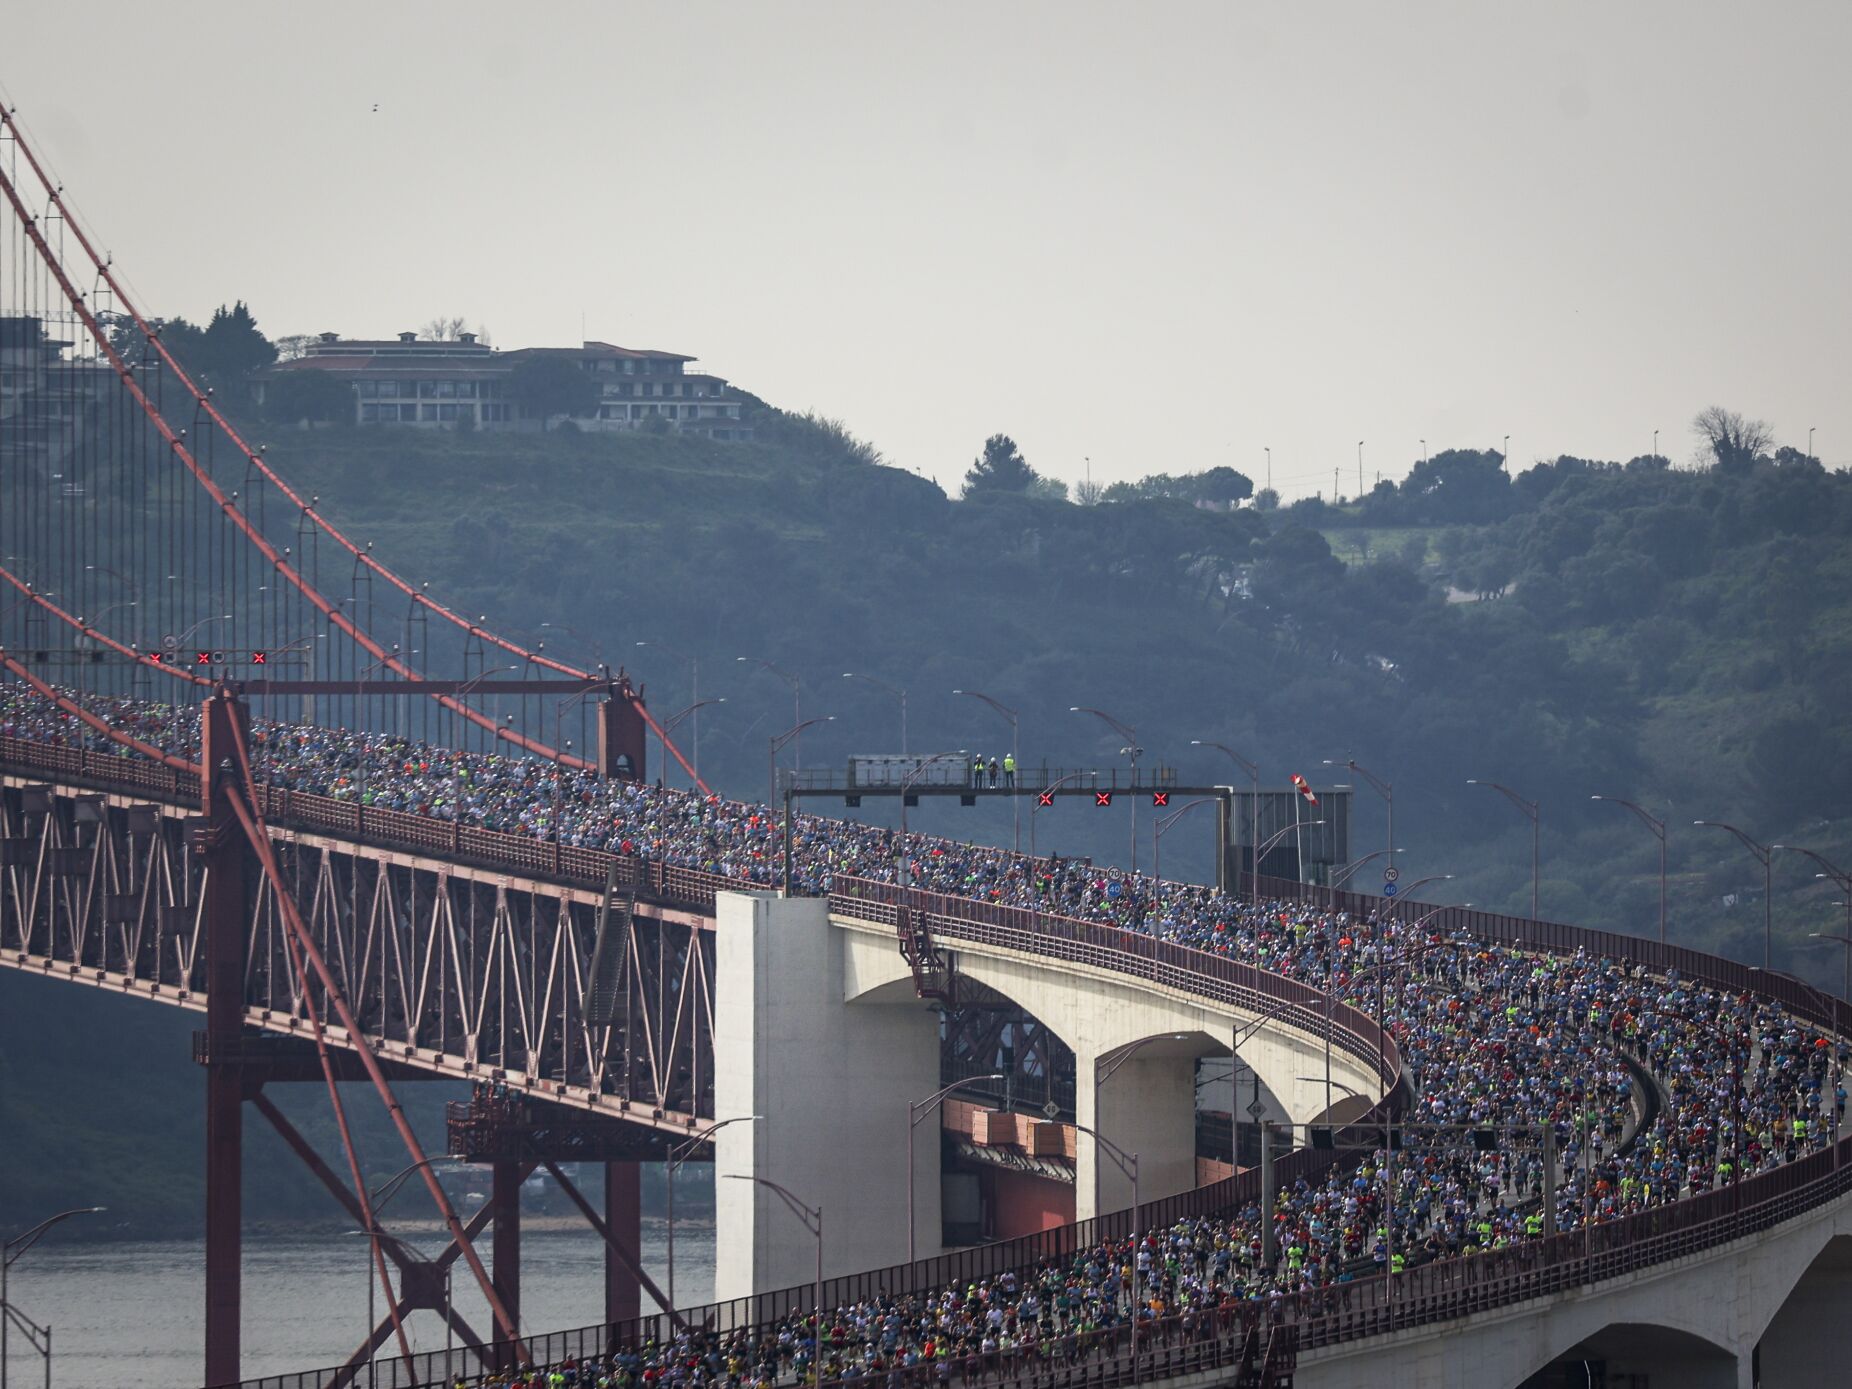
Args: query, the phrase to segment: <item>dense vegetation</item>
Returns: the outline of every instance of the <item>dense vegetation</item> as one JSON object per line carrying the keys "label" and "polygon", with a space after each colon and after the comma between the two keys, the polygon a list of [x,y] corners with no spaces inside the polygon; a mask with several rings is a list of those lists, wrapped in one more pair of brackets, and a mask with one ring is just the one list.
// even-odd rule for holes
{"label": "dense vegetation", "polygon": [[[1019,711],[1025,764],[1111,765],[1121,741],[1069,706],[1096,706],[1135,726],[1150,762],[1179,764],[1187,781],[1227,780],[1232,768],[1191,740],[1225,741],[1259,761],[1270,784],[1302,771],[1319,784],[1352,778],[1319,762],[1349,755],[1395,784],[1397,836],[1410,876],[1451,872],[1457,881],[1423,895],[1518,911],[1529,905],[1529,823],[1472,778],[1499,780],[1542,802],[1544,915],[1640,933],[1657,929],[1657,844],[1628,814],[1590,795],[1631,798],[1668,822],[1673,938],[1760,961],[1761,869],[1729,835],[1690,823],[1715,819],[1846,862],[1852,731],[1835,714],[1852,659],[1852,482],[1723,412],[1708,412],[1707,467],[1562,458],[1511,476],[1496,452],[1443,451],[1347,507],[1304,501],[1282,509],[1232,470],[1166,471],[1069,503],[1000,435],[986,442],[959,501],[830,422],[755,407],[756,443],[727,444],[663,434],[485,434],[267,425],[271,456],[340,524],[412,579],[512,635],[640,673],[659,712],[690,702],[687,667],[635,644],[663,640],[700,658],[700,695],[729,701],[703,712],[701,770],[720,791],[763,795],[767,738],[790,725],[789,692],[741,655],[768,658],[802,677],[804,714],[837,717],[804,740],[807,766],[896,747],[899,721],[889,696],[842,673],[861,672],[907,688],[911,750],[1007,749],[1008,729],[989,709],[952,691],[978,688]],[[106,1033],[120,1026],[114,1001],[41,998],[8,979],[0,1058],[9,1078],[36,1069],[46,1086],[0,1089],[0,1126],[15,1134],[54,1126],[54,1095],[96,1089],[99,1070],[41,1034],[61,1012]],[[1777,856],[1776,965],[1836,987],[1840,958],[1805,937],[1842,927],[1834,895],[1799,855]],[[6,1146],[61,1156],[56,1173],[0,1167],[0,1193],[51,1198],[132,1167],[186,1170],[180,1150],[82,1137]],[[1126,819],[1067,804],[1038,818],[1040,848],[1124,857]],[[197,1081],[177,1058],[122,1115],[151,1133],[196,1110]],[[924,807],[915,824],[981,838],[1007,837],[1006,816]],[[1164,842],[1166,873],[1212,871],[1200,816]],[[1360,787],[1355,853],[1383,844],[1380,802]],[[305,1205],[277,1192],[279,1217]]]}

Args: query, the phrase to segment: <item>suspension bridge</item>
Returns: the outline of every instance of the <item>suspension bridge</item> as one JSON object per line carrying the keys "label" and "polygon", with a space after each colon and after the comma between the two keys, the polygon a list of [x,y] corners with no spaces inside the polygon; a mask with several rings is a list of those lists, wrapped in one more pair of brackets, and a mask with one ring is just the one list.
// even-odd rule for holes
{"label": "suspension bridge", "polygon": [[[371,1255],[386,1314],[342,1364],[265,1382],[293,1389],[351,1384],[360,1370],[404,1388],[691,1335],[759,1334],[841,1306],[1003,1277],[1172,1224],[1265,1210],[1283,1184],[1309,1183],[1405,1126],[1418,1088],[1385,1021],[1308,982],[1112,923],[925,889],[876,855],[808,890],[775,891],[777,867],[709,872],[639,842],[583,844],[562,827],[613,785],[647,796],[650,740],[692,780],[685,806],[721,806],[623,670],[573,664],[457,611],[339,528],[240,431],[237,409],[174,354],[9,111],[0,127],[0,664],[20,715],[0,742],[0,966],[195,1011],[206,1095],[205,1384],[242,1382],[242,1161],[246,1117],[269,1123],[355,1222],[378,1232],[341,1082],[367,1083],[450,1234],[435,1259],[381,1233]],[[1687,1382],[1794,1382],[1833,1354],[1800,1314],[1841,1286],[1852,1144],[1833,1139],[1756,1173],[1582,1229],[1275,1297],[1100,1329],[1055,1358],[989,1349],[960,1363],[967,1382],[1361,1384],[1393,1364],[1443,1382],[1525,1382],[1572,1352],[1626,1359],[1626,1337],[1694,1370]],[[1676,947],[1451,907],[1419,918],[1433,932],[1550,958],[1605,958],[1765,1004],[1834,1040],[1852,1036],[1846,1007],[1784,977]],[[744,1181],[721,1195],[722,1276],[712,1305],[681,1307],[638,1258],[638,1163],[696,1155]],[[606,1249],[606,1318],[589,1329],[538,1334],[521,1318],[519,1184],[536,1169],[551,1172]],[[941,1142],[917,1144],[891,1113],[894,1095],[958,1092],[950,1144],[987,1172],[1003,1238],[946,1249]],[[478,1211],[457,1209],[400,1106],[400,1088],[429,1078],[474,1086],[451,1113],[450,1149],[492,1169],[493,1193]],[[1197,1114],[1196,1062],[1237,1055],[1256,1077],[1252,1155]],[[830,1238],[795,1227],[767,1175],[827,1171],[831,1161],[858,1174],[830,1191]],[[1409,907],[1249,874],[1245,894],[1385,923]],[[323,1087],[342,1141],[331,1161],[288,1122],[269,1090],[291,1083]],[[515,767],[532,817],[510,826],[472,823],[468,794]],[[709,835],[790,836],[790,805],[716,810]],[[413,1353],[404,1322],[425,1309],[451,1322],[467,1359]],[[1753,1267],[1761,1281],[1718,1322],[1689,1271],[1726,1281]],[[481,1291],[493,1324],[472,1327],[450,1306],[446,1276],[458,1264]],[[399,777],[417,758],[423,802],[384,806],[365,784]],[[1040,1120],[997,1104],[998,1094],[1043,1098]],[[596,1201],[563,1168],[602,1167]],[[939,1382],[932,1365],[894,1370],[896,1384]]]}

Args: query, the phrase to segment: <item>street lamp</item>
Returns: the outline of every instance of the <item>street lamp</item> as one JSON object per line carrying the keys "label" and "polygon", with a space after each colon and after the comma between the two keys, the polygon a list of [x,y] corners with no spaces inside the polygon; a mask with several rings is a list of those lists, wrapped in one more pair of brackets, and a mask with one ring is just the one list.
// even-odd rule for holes
{"label": "street lamp", "polygon": [[1008,1081],[1004,1073],[993,1073],[985,1076],[965,1078],[945,1086],[927,1098],[908,1102],[907,1165],[907,1245],[909,1266],[916,1261],[916,1226],[914,1156],[915,1148],[914,1133],[919,1123],[929,1114],[934,1113],[951,1092],[964,1086],[984,1081]]}
{"label": "street lamp", "polygon": [[[1163,1041],[1187,1041],[1187,1033],[1174,1033],[1144,1037],[1098,1057],[1094,1061],[1092,1088],[1093,1116],[1097,1125],[1100,1118],[1100,1097],[1103,1086],[1124,1064],[1145,1047]],[[1096,1153],[1094,1165],[1094,1204],[1096,1219],[1100,1213],[1101,1194],[1099,1165]],[[1109,1149],[1113,1146],[1098,1134],[1077,1124],[1082,1131],[1092,1133],[1097,1143],[1106,1143]]]}
{"label": "street lamp", "polygon": [[176,646],[183,646],[192,635],[203,627],[218,622],[232,621],[232,614],[226,614],[202,619],[188,628],[175,639]]}
{"label": "street lamp", "polygon": [[726,697],[713,697],[705,700],[698,700],[686,706],[663,721],[660,726],[662,746],[661,763],[661,775],[666,778],[669,762],[667,751],[667,739],[677,726],[692,715],[698,730],[698,711],[703,708],[727,702]]}
{"label": "street lamp", "polygon": [[[1347,758],[1342,763],[1329,759],[1322,760],[1325,766],[1343,766],[1365,779],[1386,801],[1386,842],[1390,847],[1394,844],[1393,786],[1357,763],[1354,758]],[[1395,848],[1389,847],[1389,868],[1393,869],[1395,865]]]}
{"label": "street lamp", "polygon": [[1732,834],[1749,849],[1765,870],[1765,929],[1764,970],[1772,969],[1772,851],[1774,846],[1761,845],[1735,826],[1722,822],[1702,820],[1693,821],[1694,826],[1706,826],[1724,829]]}
{"label": "street lamp", "polygon": [[1448,873],[1429,875],[1417,880],[1401,890],[1402,895],[1396,899],[1396,907],[1412,901],[1412,895],[1422,887],[1430,883],[1438,881],[1451,881],[1455,875]]}
{"label": "street lamp", "polygon": [[897,687],[869,675],[846,671],[841,678],[853,680],[862,680],[896,697],[900,707],[900,751],[903,756],[907,753],[907,695],[904,688]]}
{"label": "street lamp", "polygon": [[18,1319],[30,1342],[44,1359],[46,1389],[51,1385],[51,1324],[37,1327],[7,1301],[8,1270],[52,1227],[76,1215],[106,1212],[106,1206],[70,1209],[51,1216],[18,1236],[0,1242],[0,1389],[5,1389],[7,1381],[7,1352],[8,1328],[11,1321]]}
{"label": "street lamp", "polygon": [[1223,743],[1208,740],[1192,739],[1191,745],[1215,748],[1226,755],[1249,776],[1252,784],[1248,833],[1250,853],[1250,870],[1249,881],[1251,901],[1258,901],[1258,859],[1254,853],[1258,836],[1258,819],[1260,804],[1260,773],[1257,763],[1250,761]]}
{"label": "street lamp", "polygon": [[1364,866],[1378,858],[1395,851],[1386,848],[1373,851],[1336,870],[1331,877],[1330,886],[1334,889],[1346,881]]}
{"label": "street lamp", "polygon": [[[800,731],[804,724],[801,713],[801,682],[799,676],[780,668],[767,659],[739,655],[735,660],[740,663],[756,664],[789,684],[793,695],[793,718]],[[794,751],[795,769],[801,771],[801,742]]]}
{"label": "street lamp", "polygon": [[[989,695],[977,691],[953,690],[954,696],[967,696],[981,700],[1007,720],[1012,730],[1011,761],[1021,770],[1019,746],[1019,717],[1017,711],[1008,707]],[[1013,820],[1013,852],[1020,853],[1020,800],[1012,796]]]}
{"label": "street lamp", "polygon": [[1529,818],[1533,826],[1532,889],[1531,917],[1534,922],[1539,917],[1539,870],[1540,802],[1526,799],[1507,787],[1497,782],[1468,779],[1467,785],[1484,785],[1499,792]]}
{"label": "street lamp", "polygon": [[[424,1168],[438,1162],[463,1160],[460,1154],[439,1154],[424,1158],[402,1169],[369,1194],[366,1209],[370,1216],[370,1226],[366,1230],[351,1232],[368,1237],[368,1305],[366,1339],[370,1342],[374,1334],[376,1271],[383,1277],[385,1273],[380,1241],[383,1234],[379,1224],[381,1212],[409,1178]],[[368,1350],[369,1386],[376,1384],[376,1360]]]}
{"label": "street lamp", "polygon": [[720,1130],[734,1123],[758,1121],[764,1116],[756,1115],[737,1116],[719,1121],[693,1135],[684,1142],[670,1148],[666,1165],[667,1198],[666,1269],[666,1294],[670,1305],[663,1310],[673,1315],[676,1306],[675,1287],[675,1181],[677,1170],[692,1157],[694,1150]]}
{"label": "street lamp", "polygon": [[1663,945],[1666,941],[1666,822],[1653,816],[1635,803],[1619,798],[1601,795],[1592,795],[1591,801],[1606,801],[1620,805],[1631,811],[1646,825],[1659,842],[1660,919],[1660,940]]}
{"label": "street lamp", "polygon": [[798,1218],[806,1230],[815,1237],[817,1246],[814,1291],[815,1305],[813,1328],[814,1379],[819,1385],[822,1381],[822,1361],[821,1324],[823,1309],[821,1292],[823,1260],[823,1208],[820,1204],[813,1210],[786,1188],[768,1178],[755,1175],[728,1173],[727,1178],[748,1181],[768,1188],[778,1195]]}
{"label": "street lamp", "polygon": [[1848,935],[1852,935],[1852,874],[1836,866],[1814,851],[1798,846],[1776,844],[1769,846],[1771,853],[1775,850],[1786,850],[1800,853],[1814,861],[1824,871],[1816,874],[1816,878],[1822,878],[1832,881],[1845,895],[1844,905],[1846,909],[1846,930]]}
{"label": "street lamp", "polygon": [[1845,959],[1844,976],[1842,984],[1842,995],[1848,1002],[1852,1002],[1852,934],[1809,932],[1809,939],[1842,943],[1845,947]]}
{"label": "street lamp", "polygon": [[[776,757],[779,750],[801,734],[805,729],[824,722],[833,721],[835,716],[822,716],[798,723],[792,728],[768,739],[768,774],[770,782],[768,808],[776,808],[778,803],[776,768]],[[783,799],[783,887],[785,896],[790,897],[792,888],[792,820],[791,797],[788,793]]]}
{"label": "street lamp", "polygon": [[908,793],[912,785],[936,763],[961,755],[954,752],[939,752],[923,758],[903,779],[900,785],[900,831],[898,875],[898,886],[904,906],[912,885],[910,839],[907,822]]}
{"label": "street lamp", "polygon": [[1260,845],[1256,854],[1256,864],[1276,845],[1287,836],[1309,828],[1321,826],[1326,822],[1321,818],[1313,821],[1305,822],[1298,821],[1279,830]]}
{"label": "street lamp", "polygon": [[[1094,1141],[1096,1148],[1103,1148],[1122,1173],[1130,1179],[1133,1192],[1130,1230],[1133,1240],[1137,1240],[1140,1215],[1139,1160],[1136,1152],[1129,1153],[1105,1137],[1095,1128],[1076,1123],[1074,1127],[1077,1131],[1088,1134]],[[1140,1383],[1140,1367],[1138,1359],[1138,1312],[1143,1292],[1140,1282],[1135,1250],[1131,1263],[1131,1277],[1133,1285],[1130,1290],[1132,1381],[1134,1385]],[[1095,1173],[1097,1185],[1098,1164],[1096,1158]]]}
{"label": "street lamp", "polygon": [[1154,886],[1161,890],[1161,837],[1177,820],[1190,811],[1201,806],[1221,804],[1216,798],[1206,797],[1190,801],[1168,814],[1157,818],[1154,823],[1153,840],[1153,872]]}
{"label": "street lamp", "polygon": [[820,716],[799,722],[793,727],[780,734],[768,738],[769,749],[768,758],[768,806],[775,806],[778,802],[775,760],[778,752],[786,745],[799,737],[803,731],[824,722],[834,721],[835,716]]}
{"label": "street lamp", "polygon": [[[1131,766],[1133,790],[1137,789],[1138,761],[1144,750],[1138,744],[1136,730],[1099,709],[1079,706],[1070,706],[1070,711],[1091,714],[1104,722],[1125,740],[1127,745],[1120,750],[1121,755],[1128,756]],[[1136,860],[1137,838],[1136,832],[1137,810],[1137,800],[1135,795],[1131,802],[1131,852],[1130,871],[1136,873]]]}
{"label": "street lamp", "polygon": [[[1042,789],[1042,794],[1050,794],[1066,783],[1079,779],[1087,774],[1083,769],[1062,775]],[[1036,833],[1037,817],[1042,806],[1041,798],[1039,794],[1035,803],[1031,808],[1031,858],[1037,857]]]}
{"label": "street lamp", "polygon": [[[691,674],[690,711],[698,710],[705,703],[700,699],[698,683],[698,658],[659,640],[640,640],[635,643],[638,648],[654,647],[689,663]],[[691,761],[695,776],[699,777],[699,720],[697,714],[692,725]],[[666,760],[666,739],[663,754]]]}

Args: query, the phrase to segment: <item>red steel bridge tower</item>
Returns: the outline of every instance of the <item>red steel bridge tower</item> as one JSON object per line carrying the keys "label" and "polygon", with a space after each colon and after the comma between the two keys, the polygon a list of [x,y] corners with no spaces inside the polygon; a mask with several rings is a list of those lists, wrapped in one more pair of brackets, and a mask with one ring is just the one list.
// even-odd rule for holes
{"label": "red steel bridge tower", "polygon": [[[118,876],[104,883],[102,916],[155,912],[158,929],[192,911],[202,948],[173,986],[204,999],[205,1025],[194,1046],[206,1078],[206,1383],[240,1380],[242,1158],[247,1109],[271,1123],[355,1221],[377,1234],[372,1261],[388,1314],[348,1364],[353,1371],[390,1339],[409,1355],[403,1316],[415,1308],[440,1309],[469,1344],[519,1343],[519,1183],[536,1168],[549,1168],[607,1246],[607,1319],[636,1316],[640,1288],[662,1299],[637,1262],[637,1161],[658,1157],[700,1117],[700,1089],[675,1080],[657,1036],[681,1036],[679,1019],[631,1029],[605,1018],[603,1047],[623,1049],[623,1076],[600,1083],[647,1118],[593,1118],[536,1099],[466,1106],[453,1117],[452,1148],[493,1167],[493,1198],[469,1217],[451,1203],[393,1088],[437,1075],[376,1043],[394,1021],[391,1008],[326,953],[333,934],[312,922],[298,891],[301,848],[280,844],[272,819],[282,804],[257,769],[258,715],[477,750],[504,748],[551,764],[555,787],[570,774],[643,779],[650,736],[702,784],[623,670],[571,664],[459,614],[345,534],[248,439],[228,392],[192,373],[137,304],[11,111],[0,112],[0,681],[19,681],[84,725],[91,748],[131,752],[165,783],[166,809],[96,804],[69,823],[22,793],[11,838],[75,858],[171,854],[197,885],[196,895],[137,909]],[[378,1230],[339,1081],[369,1083],[450,1233],[450,1245],[428,1261]],[[322,1083],[341,1132],[345,1177],[322,1158],[272,1103],[264,1087],[283,1082]],[[278,977],[296,981],[286,1033],[252,1026],[255,921],[269,920]],[[122,695],[170,702],[180,724],[197,708],[196,736],[111,721],[107,702]],[[495,1324],[480,1336],[448,1307],[444,1274],[460,1260],[489,1303]],[[600,949],[611,921],[629,927],[635,890],[613,882],[595,908]],[[602,1209],[588,1201],[557,1165],[565,1160],[602,1162],[607,1176]],[[632,991],[648,992],[647,954],[629,933],[630,956],[610,966]],[[684,978],[699,974],[699,948],[682,945]],[[649,1058],[632,1059],[632,1033],[649,1032]],[[485,1264],[474,1241],[493,1222],[492,1252]],[[562,938],[580,907],[561,907]]]}

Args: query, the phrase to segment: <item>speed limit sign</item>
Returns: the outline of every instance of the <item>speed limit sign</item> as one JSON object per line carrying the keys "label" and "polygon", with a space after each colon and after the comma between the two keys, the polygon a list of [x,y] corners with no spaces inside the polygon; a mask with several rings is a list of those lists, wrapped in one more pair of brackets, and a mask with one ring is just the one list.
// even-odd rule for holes
{"label": "speed limit sign", "polygon": [[1400,870],[1392,865],[1384,869],[1383,877],[1385,882],[1390,883],[1394,883],[1399,880]]}

